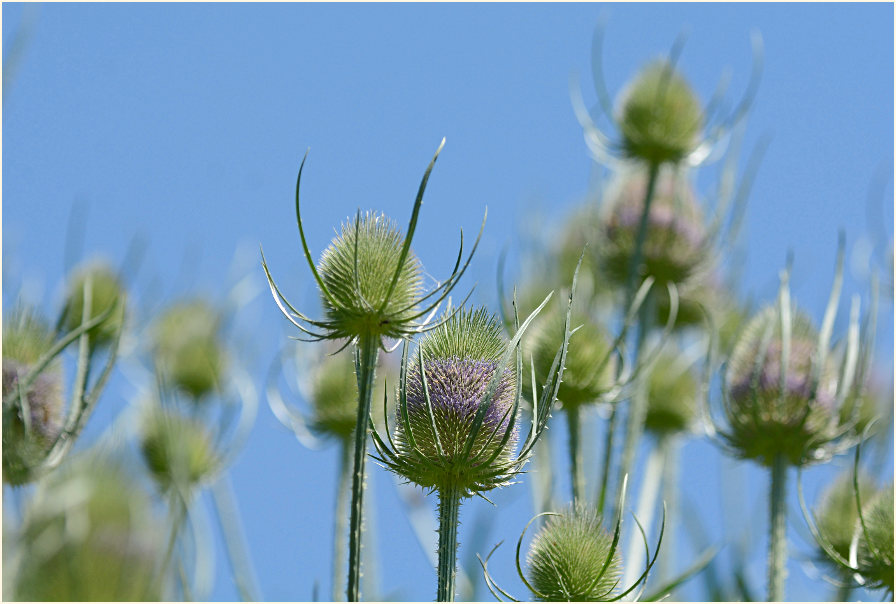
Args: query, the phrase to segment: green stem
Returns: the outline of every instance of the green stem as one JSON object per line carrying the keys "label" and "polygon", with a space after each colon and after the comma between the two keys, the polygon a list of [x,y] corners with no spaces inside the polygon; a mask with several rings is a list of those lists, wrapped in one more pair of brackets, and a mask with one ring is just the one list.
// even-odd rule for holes
{"label": "green stem", "polygon": [[610,415],[604,438],[603,462],[601,468],[601,474],[599,479],[600,489],[598,500],[598,513],[603,516],[604,514],[606,498],[608,488],[615,432],[617,423],[617,408],[615,404],[611,408]]}
{"label": "green stem", "polygon": [[211,487],[215,512],[224,541],[235,584],[242,601],[250,602],[260,600],[260,595],[257,588],[254,569],[248,551],[232,486],[229,475],[225,473]]}
{"label": "green stem", "polygon": [[456,563],[458,542],[457,541],[457,532],[459,521],[460,491],[455,485],[447,486],[438,490],[439,502],[438,584],[437,591],[437,602],[453,602],[455,598]]}
{"label": "green stem", "polygon": [[847,583],[843,583],[842,585],[838,586],[835,597],[832,601],[839,602],[849,602],[852,595],[853,586]]}
{"label": "green stem", "polygon": [[347,601],[354,602],[360,600],[361,552],[361,542],[365,467],[367,442],[367,428],[373,388],[375,371],[380,342],[378,338],[365,333],[359,339],[357,346],[359,360],[358,375],[359,400],[357,420],[354,435],[354,446],[352,480],[352,496],[350,508],[349,561],[347,589]]}
{"label": "green stem", "polygon": [[580,438],[580,418],[578,406],[571,406],[566,409],[566,414],[569,434],[568,437],[570,461],[570,473],[573,501],[574,502],[580,501],[584,490],[584,479],[583,470],[581,462]]}
{"label": "green stem", "polygon": [[348,495],[351,478],[350,466],[351,456],[351,441],[345,440],[340,443],[340,465],[334,516],[334,540],[332,566],[332,601],[340,601],[344,588],[342,579],[344,571],[346,516],[345,512],[348,504]]}
{"label": "green stem", "polygon": [[787,462],[785,457],[779,454],[775,457],[771,470],[770,503],[770,536],[768,562],[768,601],[783,601],[784,595],[784,583],[786,576],[787,548],[786,531],[786,492]]}
{"label": "green stem", "polygon": [[[643,428],[644,418],[646,414],[646,381],[638,378],[638,384],[630,405],[627,420],[625,440],[618,480],[617,499],[625,477],[631,471],[638,444]],[[647,235],[649,214],[653,199],[660,164],[652,162],[649,166],[647,187],[638,229],[635,248],[629,267],[626,294],[626,308],[630,308],[641,279],[641,266],[644,244]],[[640,307],[636,340],[634,366],[637,366],[643,352],[644,344],[651,321],[653,295],[651,290]]]}
{"label": "green stem", "polygon": [[[651,534],[652,524],[656,509],[659,490],[664,468],[665,454],[665,438],[661,438],[651,450],[645,467],[635,516],[640,523],[649,540]],[[639,533],[632,532],[625,560],[639,560],[638,551],[643,545]],[[632,584],[637,578],[640,571],[639,565],[630,563],[625,566],[623,584],[627,586]]]}
{"label": "green stem", "polygon": [[553,479],[551,441],[551,431],[545,431],[537,441],[532,458],[533,469],[530,473],[530,482],[533,501],[533,507],[537,513],[548,511],[552,508],[553,494]]}
{"label": "green stem", "polygon": [[677,550],[676,527],[678,508],[678,477],[679,457],[678,452],[680,442],[678,436],[672,435],[661,440],[664,450],[663,471],[661,491],[661,496],[666,506],[666,524],[664,532],[663,547],[658,562],[657,580],[661,584],[667,583],[673,576]]}

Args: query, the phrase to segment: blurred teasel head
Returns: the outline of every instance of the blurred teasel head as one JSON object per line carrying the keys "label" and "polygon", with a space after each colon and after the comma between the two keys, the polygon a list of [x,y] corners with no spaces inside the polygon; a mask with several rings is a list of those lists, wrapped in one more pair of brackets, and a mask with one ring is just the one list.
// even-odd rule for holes
{"label": "blurred teasel head", "polygon": [[572,507],[561,514],[550,515],[542,528],[537,532],[530,545],[526,559],[528,570],[527,586],[531,589],[534,597],[541,601],[606,601],[612,599],[620,578],[622,562],[614,536],[603,527],[601,517],[592,509],[579,504]]}
{"label": "blurred teasel head", "polygon": [[219,460],[215,450],[215,446],[211,436],[202,424],[173,410],[154,404],[144,415],[140,431],[140,450],[145,464],[162,492],[168,492],[173,489],[184,494],[207,479],[218,469]]}
{"label": "blurred teasel head", "polygon": [[868,589],[884,589],[891,597],[894,592],[894,499],[893,484],[891,483],[878,492],[866,503],[862,503],[862,511],[851,543],[849,562],[857,571],[857,580]]}
{"label": "blurred teasel head", "polygon": [[[829,485],[822,495],[818,510],[817,525],[818,531],[842,560],[848,560],[851,543],[859,525],[859,517],[856,502],[854,480],[851,472],[845,472]],[[865,475],[860,473],[858,480],[860,499],[866,502],[874,493],[873,482]],[[838,575],[844,572],[843,567],[837,564],[826,555],[823,550],[819,558],[823,562],[828,562]]]}
{"label": "blurred teasel head", "polygon": [[60,468],[43,480],[25,510],[22,530],[18,536],[13,575],[13,594],[17,601],[150,601],[160,599],[163,593],[155,570],[162,554],[157,525],[152,519],[150,498],[122,467],[107,459],[92,455]]}
{"label": "blurred teasel head", "polygon": [[164,381],[198,401],[220,389],[226,368],[226,353],[220,337],[220,315],[211,305],[201,299],[177,303],[166,310],[157,321],[153,341],[154,357],[158,369]]}
{"label": "blurred teasel head", "polygon": [[648,377],[647,410],[645,418],[645,429],[659,437],[666,435],[686,432],[691,428],[696,418],[699,388],[697,380],[689,366],[682,366],[680,354],[662,353],[654,363]]}
{"label": "blurred teasel head", "polygon": [[[62,324],[65,330],[70,332],[75,330],[85,322],[100,318],[105,313],[109,313],[107,317],[88,331],[92,348],[101,348],[110,345],[117,337],[123,326],[126,295],[120,279],[112,267],[102,262],[95,262],[85,266],[75,272],[68,289],[68,293],[62,316]],[[89,307],[85,308],[85,304],[88,299],[86,287],[89,282]]]}
{"label": "blurred teasel head", "polygon": [[[62,367],[58,358],[53,359],[41,369],[37,365],[56,343],[53,330],[32,310],[22,308],[15,311],[4,323],[2,332],[3,410],[2,448],[3,456],[3,482],[15,486],[31,482],[62,428],[63,390]],[[23,383],[30,378],[30,384]],[[37,375],[31,374],[38,369]]]}
{"label": "blurred teasel head", "polygon": [[556,355],[552,373],[534,407],[532,423],[527,436],[515,454],[519,431],[518,414],[521,386],[520,375],[522,364],[519,342],[529,324],[548,301],[549,297],[523,322],[510,342],[505,339],[500,321],[485,309],[451,311],[441,325],[422,337],[410,363],[406,345],[403,354],[394,439],[388,432],[388,444],[374,429],[373,434],[378,460],[395,473],[425,488],[457,490],[463,498],[508,484],[521,471],[546,424],[561,381],[569,334],[569,314],[564,339]]}
{"label": "blurred teasel head", "polygon": [[[660,284],[672,283],[680,284],[708,266],[712,259],[711,246],[712,240],[705,226],[702,212],[693,189],[685,175],[670,168],[665,168],[659,172],[647,218],[646,229],[641,248],[643,274],[638,278],[652,277]],[[623,171],[614,187],[612,184],[607,196],[607,209],[598,251],[606,276],[619,285],[628,284],[632,258],[636,252],[649,177],[642,169]]]}
{"label": "blurred teasel head", "polygon": [[859,365],[859,349],[868,342],[860,342],[859,299],[854,296],[850,313],[850,324],[842,351],[842,360],[835,364],[831,338],[842,279],[842,245],[834,283],[820,331],[816,330],[809,317],[792,304],[788,284],[788,272],[783,273],[777,304],[762,310],[749,321],[738,336],[725,371],[722,397],[728,428],[719,432],[726,446],[737,456],[755,460],[770,467],[779,456],[791,466],[803,466],[828,460],[858,441],[854,420],[842,425],[839,420],[839,411],[853,387],[855,376],[864,372]]}
{"label": "blurred teasel head", "polygon": [[383,338],[405,339],[432,327],[428,321],[465,272],[479,241],[478,237],[465,263],[461,265],[463,254],[463,233],[457,262],[451,275],[428,293],[423,293],[422,266],[410,248],[428,179],[444,143],[444,139],[425,172],[419,188],[406,235],[402,235],[394,221],[379,213],[358,211],[354,219],[343,223],[340,231],[323,253],[319,262],[315,264],[308,248],[300,214],[299,192],[304,159],[296,183],[296,215],[305,257],[317,282],[326,318],[315,321],[295,309],[281,293],[272,278],[263,255],[262,262],[274,298],[284,315],[312,341],[328,339],[346,339],[350,342],[363,338],[372,338],[382,344]]}

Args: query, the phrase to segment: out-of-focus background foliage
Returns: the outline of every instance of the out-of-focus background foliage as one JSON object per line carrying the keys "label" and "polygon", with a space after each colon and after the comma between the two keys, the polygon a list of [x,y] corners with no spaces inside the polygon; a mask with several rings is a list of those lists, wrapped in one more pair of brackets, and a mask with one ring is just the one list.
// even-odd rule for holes
{"label": "out-of-focus background foliage", "polygon": [[[832,277],[839,230],[847,236],[844,300],[859,292],[867,305],[869,274],[888,274],[880,307],[875,372],[885,401],[892,401],[893,81],[893,5],[375,5],[3,4],[3,314],[21,297],[54,316],[62,304],[68,262],[102,256],[121,266],[129,252],[140,258],[127,273],[137,323],[174,299],[195,294],[222,301],[241,282],[246,301],[234,318],[232,337],[238,361],[261,391],[272,360],[295,333],[270,300],[259,261],[260,243],[284,293],[306,310],[317,305],[316,288],[301,255],[292,204],[295,173],[305,148],[311,148],[303,185],[305,227],[314,256],[325,247],[337,225],[360,207],[377,209],[405,224],[422,171],[443,135],[448,141],[430,182],[414,246],[428,274],[438,279],[452,268],[458,229],[476,231],[485,205],[490,215],[466,284],[479,283],[472,299],[496,309],[496,258],[507,247],[510,279],[519,275],[520,240],[553,225],[595,193],[597,176],[569,102],[568,75],[578,73],[589,104],[591,37],[602,10],[608,17],[604,50],[605,79],[613,96],[646,61],[666,52],[682,29],[690,31],[679,66],[705,103],[726,68],[732,73],[730,98],[737,99],[751,72],[750,30],[760,30],[766,44],[762,82],[748,122],[741,161],[765,135],[771,139],[749,199],[741,242],[732,266],[739,274],[737,295],[758,303],[772,302],[788,253],[793,255],[792,291],[796,300],[820,323]],[[285,430],[262,401],[255,428],[230,472],[263,598],[284,601],[329,597],[337,447],[308,450]],[[730,460],[704,439],[693,437],[683,447],[680,472],[684,498],[715,544],[730,540],[719,556],[719,569],[731,569],[739,542],[748,547],[742,570],[760,598],[764,592],[767,475],[752,464]],[[365,598],[427,600],[434,596],[435,573],[414,535],[393,477],[371,463],[368,476],[371,504],[365,548]],[[524,483],[494,493],[495,508],[480,499],[461,508],[460,563],[506,539],[489,568],[516,595],[525,593],[512,568],[512,545],[532,513],[529,487]],[[791,496],[789,600],[827,599],[833,592],[807,560],[815,548]],[[78,446],[88,445],[147,388],[138,361],[125,355]],[[219,542],[212,600],[237,598]],[[811,502],[849,458],[805,473]],[[4,532],[29,494],[4,488]],[[707,196],[720,170],[718,164],[699,171],[697,190]],[[706,599],[706,584],[698,577],[677,593],[680,598]],[[683,560],[700,550],[681,528],[678,543]],[[892,440],[879,472],[892,477]],[[848,316],[842,307],[834,331],[843,334]],[[554,444],[563,447],[564,426],[556,422]],[[140,333],[133,332],[125,344],[138,348]],[[477,572],[478,598],[489,599]]]}

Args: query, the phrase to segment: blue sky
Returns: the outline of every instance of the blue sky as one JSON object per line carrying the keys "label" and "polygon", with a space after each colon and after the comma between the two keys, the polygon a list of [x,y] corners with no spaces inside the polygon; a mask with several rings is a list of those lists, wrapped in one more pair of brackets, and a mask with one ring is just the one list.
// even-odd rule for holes
{"label": "blue sky", "polygon": [[[832,277],[837,235],[843,229],[850,252],[844,298],[867,291],[862,249],[880,250],[893,236],[893,6],[888,4],[745,4],[729,5],[361,4],[79,4],[25,5],[3,3],[4,66],[13,34],[26,24],[30,32],[3,99],[3,303],[9,306],[22,284],[28,297],[52,313],[60,306],[67,224],[73,203],[85,206],[83,255],[122,259],[135,236],[147,242],[144,264],[133,286],[136,298],[166,300],[195,291],[220,299],[232,284],[230,269],[235,256],[252,267],[260,243],[289,298],[314,309],[317,297],[300,249],[291,206],[295,173],[305,148],[311,147],[303,188],[306,227],[313,254],[324,249],[338,223],[361,207],[378,209],[405,224],[423,170],[443,135],[448,141],[430,182],[414,247],[429,273],[439,278],[451,268],[458,230],[475,231],[488,205],[489,220],[467,284],[478,283],[476,302],[495,304],[494,265],[501,248],[519,241],[518,227],[529,215],[560,216],[588,195],[594,171],[569,102],[568,75],[579,72],[590,103],[590,39],[602,9],[608,14],[604,58],[607,86],[614,96],[642,63],[667,51],[683,27],[690,33],[679,65],[705,103],[726,67],[732,69],[731,99],[745,88],[751,65],[750,30],[759,29],[765,41],[765,67],[744,143],[747,152],[766,134],[771,141],[752,191],[744,229],[741,292],[770,302],[789,251],[794,255],[793,296],[819,321]],[[316,581],[327,596],[336,450],[307,451],[262,407],[252,438],[232,472],[263,594],[268,599],[309,599]],[[370,466],[376,502],[375,548],[383,595],[430,600],[436,582],[399,505],[391,477]],[[246,367],[258,380],[292,331],[265,293],[260,266],[254,267],[255,282],[261,293],[237,320]],[[498,493],[495,509],[479,501],[462,509],[461,545],[480,514],[491,524],[489,543],[516,537],[531,513],[525,484]],[[717,490],[723,461],[710,445],[697,440],[685,446],[683,472],[692,494]],[[889,381],[893,344],[892,305],[882,303],[877,356]],[[787,596],[796,599],[826,598],[796,562],[791,567]],[[125,406],[132,388],[122,379],[107,392],[93,429]],[[746,500],[761,502],[766,480],[752,465],[738,464]],[[523,587],[513,580],[510,546],[496,553],[496,573],[521,596]],[[222,557],[213,598],[236,598]],[[760,545],[749,575],[762,584],[765,570]],[[696,182],[707,191],[718,169],[710,167]],[[794,549],[807,546],[796,528],[792,531]],[[757,521],[765,531],[764,507],[758,503]]]}

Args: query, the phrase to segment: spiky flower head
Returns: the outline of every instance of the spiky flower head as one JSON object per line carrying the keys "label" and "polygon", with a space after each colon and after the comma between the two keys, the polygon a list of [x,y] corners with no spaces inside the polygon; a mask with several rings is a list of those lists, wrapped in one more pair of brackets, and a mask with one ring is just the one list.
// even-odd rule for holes
{"label": "spiky flower head", "polygon": [[[858,513],[856,505],[853,476],[850,471],[842,474],[826,489],[821,498],[817,520],[818,530],[822,537],[828,541],[835,552],[844,560],[848,560],[850,547],[858,525]],[[861,499],[866,502],[874,493],[873,485],[867,476],[860,474],[858,482]],[[838,573],[843,573],[843,568],[831,560],[823,551],[820,560],[828,563]]]}
{"label": "spiky flower head", "polygon": [[697,409],[698,383],[693,373],[688,367],[681,367],[676,355],[664,353],[656,361],[648,377],[647,412],[645,418],[645,428],[658,436],[687,431],[695,420]]}
{"label": "spiky flower head", "polygon": [[823,446],[836,437],[837,417],[835,406],[837,380],[831,364],[816,368],[817,335],[809,317],[794,309],[791,313],[791,326],[787,361],[783,359],[782,321],[778,307],[767,307],[753,318],[742,331],[729,360],[726,376],[726,412],[730,426],[729,443],[740,456],[771,466],[777,455],[782,455],[790,465],[800,466],[818,460]]}
{"label": "spiky flower head", "polygon": [[55,338],[51,327],[31,310],[18,310],[4,322],[2,333],[3,358],[2,363],[3,424],[2,435],[3,459],[2,470],[4,483],[17,486],[31,482],[35,477],[37,469],[61,430],[62,396],[62,368],[58,359],[51,361],[17,397],[18,385],[31,374],[38,362],[54,346]]}
{"label": "spiky flower head", "polygon": [[697,147],[703,126],[704,117],[699,101],[688,83],[668,60],[658,60],[649,64],[629,83],[620,96],[616,121],[621,132],[623,153],[630,158],[653,164],[678,163]]}
{"label": "spiky flower head", "polygon": [[862,517],[864,525],[857,526],[855,559],[851,554],[849,562],[854,563],[867,588],[874,589],[885,588],[891,596],[894,591],[894,498],[893,487],[891,483],[875,495],[867,504],[863,504]]}
{"label": "spiky flower head", "polygon": [[[614,386],[616,373],[616,357],[611,349],[611,343],[606,330],[586,313],[573,311],[571,326],[577,330],[570,335],[563,378],[558,391],[558,401],[567,409],[590,403],[598,402],[603,395]],[[555,303],[551,313],[537,324],[532,354],[537,382],[545,383],[549,376],[557,351],[562,345],[564,336],[565,308]],[[531,379],[526,380],[525,395],[531,396]],[[524,372],[525,377],[529,378],[529,374]]]}
{"label": "spiky flower head", "polygon": [[396,422],[394,462],[386,466],[424,488],[457,488],[464,497],[500,486],[507,481],[506,467],[511,464],[517,437],[516,419],[514,415],[517,377],[512,369],[505,369],[492,384],[507,349],[500,322],[484,308],[456,311],[446,322],[423,337],[406,369],[406,377],[399,393],[400,402]]}
{"label": "spiky flower head", "polygon": [[107,312],[111,312],[107,318],[88,331],[93,346],[100,347],[110,344],[122,328],[122,311],[125,304],[125,291],[115,271],[106,263],[93,263],[82,268],[76,272],[69,286],[67,299],[63,312],[63,323],[66,330],[70,332],[81,326],[84,315],[85,286],[89,280],[91,284],[91,301],[87,316],[87,321],[95,319]]}
{"label": "spiky flower head", "polygon": [[162,491],[166,492],[173,488],[185,491],[206,479],[216,468],[217,458],[211,437],[199,422],[168,409],[154,407],[144,415],[141,431],[140,447],[143,458],[150,472]]}
{"label": "spiky flower head", "polygon": [[161,598],[160,583],[155,572],[161,554],[158,525],[151,517],[151,503],[148,496],[123,468],[105,459],[92,456],[48,475],[29,502],[17,547],[18,559],[13,590],[15,599],[21,601],[155,601]]}
{"label": "spiky flower head", "polygon": [[154,350],[156,363],[165,380],[197,401],[201,400],[220,388],[226,366],[226,356],[220,337],[220,315],[210,304],[202,300],[195,300],[177,303],[165,311],[158,321],[154,335]]}
{"label": "spiky flower head", "polygon": [[[658,174],[647,218],[645,237],[641,248],[643,272],[641,278],[652,276],[659,284],[684,282],[708,261],[708,237],[699,203],[685,176],[670,168],[663,168]],[[648,181],[647,174],[642,170],[632,170],[623,174],[616,186],[608,195],[608,212],[605,222],[599,251],[606,275],[617,284],[627,284],[632,258],[636,252]]]}
{"label": "spiky flower head", "polygon": [[353,337],[358,334],[369,333],[392,338],[400,338],[407,335],[407,326],[417,315],[416,302],[422,290],[421,266],[415,255],[409,251],[404,258],[393,288],[392,283],[398,265],[402,258],[404,239],[394,221],[379,213],[368,211],[343,224],[339,234],[324,251],[318,264],[318,271],[330,295],[322,295],[323,305],[336,337]]}
{"label": "spiky flower head", "polygon": [[605,601],[610,599],[621,574],[621,558],[613,542],[613,537],[602,525],[602,519],[592,508],[577,504],[561,514],[550,516],[531,543],[527,557],[528,581],[537,599],[541,601]]}

